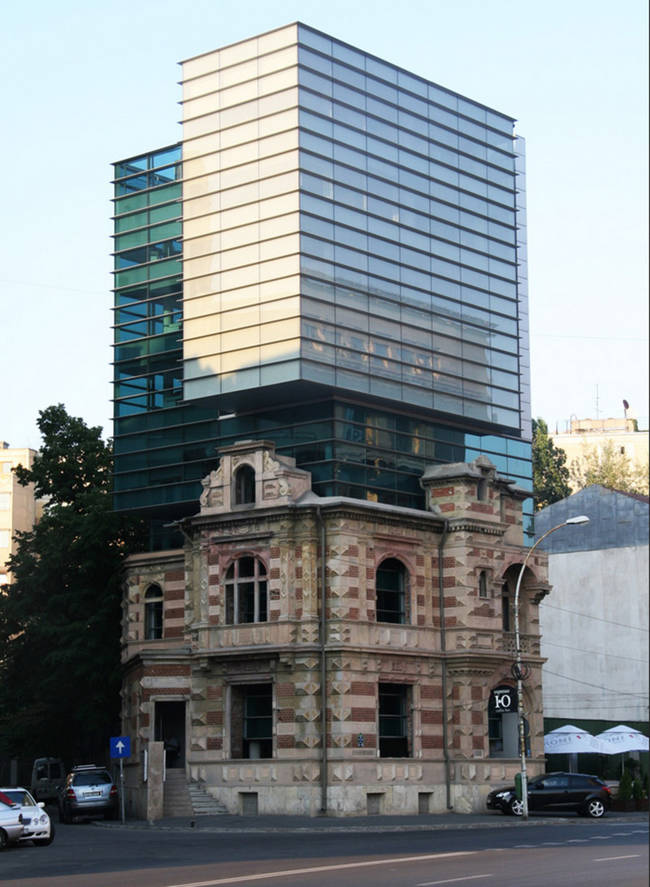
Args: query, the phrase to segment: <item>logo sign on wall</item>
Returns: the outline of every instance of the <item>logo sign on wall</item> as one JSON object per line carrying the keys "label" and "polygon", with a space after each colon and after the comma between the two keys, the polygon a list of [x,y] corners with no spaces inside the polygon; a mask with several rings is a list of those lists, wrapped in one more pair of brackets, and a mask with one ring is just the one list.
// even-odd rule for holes
{"label": "logo sign on wall", "polygon": [[500,714],[507,712],[517,712],[517,692],[516,688],[504,685],[494,688],[491,692],[491,696],[490,703],[495,713]]}

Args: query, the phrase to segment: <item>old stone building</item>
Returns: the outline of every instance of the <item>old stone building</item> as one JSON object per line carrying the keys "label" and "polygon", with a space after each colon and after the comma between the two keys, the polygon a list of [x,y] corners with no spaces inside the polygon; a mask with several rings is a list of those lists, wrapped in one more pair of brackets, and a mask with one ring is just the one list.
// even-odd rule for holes
{"label": "old stone building", "polygon": [[[183,520],[184,549],[131,556],[125,579],[123,634],[123,732],[132,737],[133,752],[128,773],[131,807],[142,810],[144,752],[154,741],[165,742],[168,765],[201,786],[231,812],[358,814],[368,812],[404,813],[481,810],[489,788],[511,778],[519,768],[511,597],[524,555],[521,502],[528,494],[500,475],[485,456],[472,462],[429,467],[421,478],[428,510],[397,507],[371,501],[314,495],[309,474],[276,453],[272,442],[245,441],[222,450],[219,468],[204,479],[198,514]],[[533,773],[544,766],[538,603],[547,592],[545,553],[531,559],[523,584],[520,619],[527,668],[524,707],[529,724],[530,768]]]}

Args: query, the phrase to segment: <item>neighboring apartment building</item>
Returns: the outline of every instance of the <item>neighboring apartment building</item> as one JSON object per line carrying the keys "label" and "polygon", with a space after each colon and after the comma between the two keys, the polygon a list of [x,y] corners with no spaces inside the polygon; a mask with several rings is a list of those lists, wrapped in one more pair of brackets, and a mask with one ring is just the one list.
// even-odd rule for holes
{"label": "neighboring apartment building", "polygon": [[548,553],[548,571],[552,594],[540,607],[544,684],[544,714],[548,729],[570,721],[598,733],[616,724],[643,725],[647,734],[648,714],[648,615],[649,575],[648,568],[648,497],[623,493],[594,484],[536,513],[535,526],[538,535],[569,517],[584,513],[591,519],[589,524],[557,531],[541,544]]}
{"label": "neighboring apartment building", "polygon": [[[115,507],[145,515],[152,528],[150,552],[131,559],[126,576],[123,721],[135,738],[136,755],[155,739],[175,740],[176,762],[234,811],[256,800],[264,810],[318,812],[318,782],[327,782],[325,807],[335,811],[445,809],[445,792],[456,809],[478,808],[489,785],[512,777],[517,759],[510,614],[512,582],[532,515],[524,149],[509,117],[302,25],[297,23],[183,62],[183,141],[115,163]],[[541,718],[536,606],[546,587],[543,555],[526,581],[528,643],[532,674],[526,689],[534,767],[539,765]],[[455,629],[448,650],[436,605],[440,585],[444,626]],[[437,566],[442,545],[455,553]]]}
{"label": "neighboring apartment building", "polygon": [[[551,435],[553,443],[566,454],[566,464],[570,469],[573,462],[584,467],[586,454],[595,452],[601,457],[606,447],[612,447],[614,453],[625,456],[633,465],[647,468],[649,461],[649,447],[650,439],[648,431],[639,431],[637,419],[627,417],[622,418],[594,419],[571,419],[568,431]],[[570,479],[570,487],[577,492],[577,485]]]}
{"label": "neighboring apartment building", "polygon": [[40,505],[34,496],[33,485],[22,486],[18,483],[13,470],[18,464],[30,469],[37,451],[27,448],[13,448],[6,442],[0,440],[0,584],[11,582],[11,575],[6,566],[9,556],[15,553],[16,547],[13,537],[16,531],[29,531],[40,517]]}

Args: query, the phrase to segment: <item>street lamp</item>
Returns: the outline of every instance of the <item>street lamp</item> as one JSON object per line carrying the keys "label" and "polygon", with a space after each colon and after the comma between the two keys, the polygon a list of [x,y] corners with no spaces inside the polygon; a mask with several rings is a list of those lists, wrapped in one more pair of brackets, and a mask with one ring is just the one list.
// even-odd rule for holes
{"label": "street lamp", "polygon": [[518,576],[515,593],[514,611],[516,656],[517,706],[521,763],[521,787],[523,807],[523,819],[528,820],[528,806],[526,760],[525,727],[523,712],[523,684],[521,650],[519,624],[519,597],[521,584],[528,560],[539,544],[552,533],[567,525],[578,525],[588,523],[590,519],[585,515],[580,515],[568,519],[546,531],[527,552]]}

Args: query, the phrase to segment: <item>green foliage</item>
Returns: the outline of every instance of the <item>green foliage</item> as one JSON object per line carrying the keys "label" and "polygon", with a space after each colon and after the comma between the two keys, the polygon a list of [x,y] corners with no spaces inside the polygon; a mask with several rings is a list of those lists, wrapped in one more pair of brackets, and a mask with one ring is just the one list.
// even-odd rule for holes
{"label": "green foliage", "polygon": [[580,489],[593,484],[598,484],[608,488],[630,493],[648,495],[649,489],[649,472],[648,465],[640,466],[630,460],[628,456],[617,449],[612,441],[608,441],[600,448],[594,447],[586,448],[583,459],[579,460],[573,460],[570,467],[571,478],[575,485]]}
{"label": "green foliage", "polygon": [[630,770],[626,767],[621,777],[619,785],[618,796],[619,799],[624,801],[631,800],[633,796],[632,792],[633,780]]}
{"label": "green foliage", "polygon": [[639,801],[643,799],[644,795],[644,787],[642,782],[640,778],[634,778],[632,785],[632,796],[635,801]]}
{"label": "green foliage", "polygon": [[566,465],[566,457],[564,452],[555,446],[549,436],[546,422],[542,419],[533,420],[533,441],[532,445],[533,465],[533,485],[536,511],[571,495],[571,490],[569,483],[569,470]]}
{"label": "green foliage", "polygon": [[106,747],[110,733],[119,728],[121,569],[125,555],[141,546],[141,527],[112,512],[112,447],[101,439],[101,428],[88,428],[82,420],[68,415],[63,404],[40,411],[38,423],[44,444],[31,469],[15,469],[20,484],[33,483],[37,495],[46,497],[43,516],[31,532],[18,532],[18,552],[9,559],[12,582],[0,592],[0,752],[19,756],[58,755],[71,762]]}

